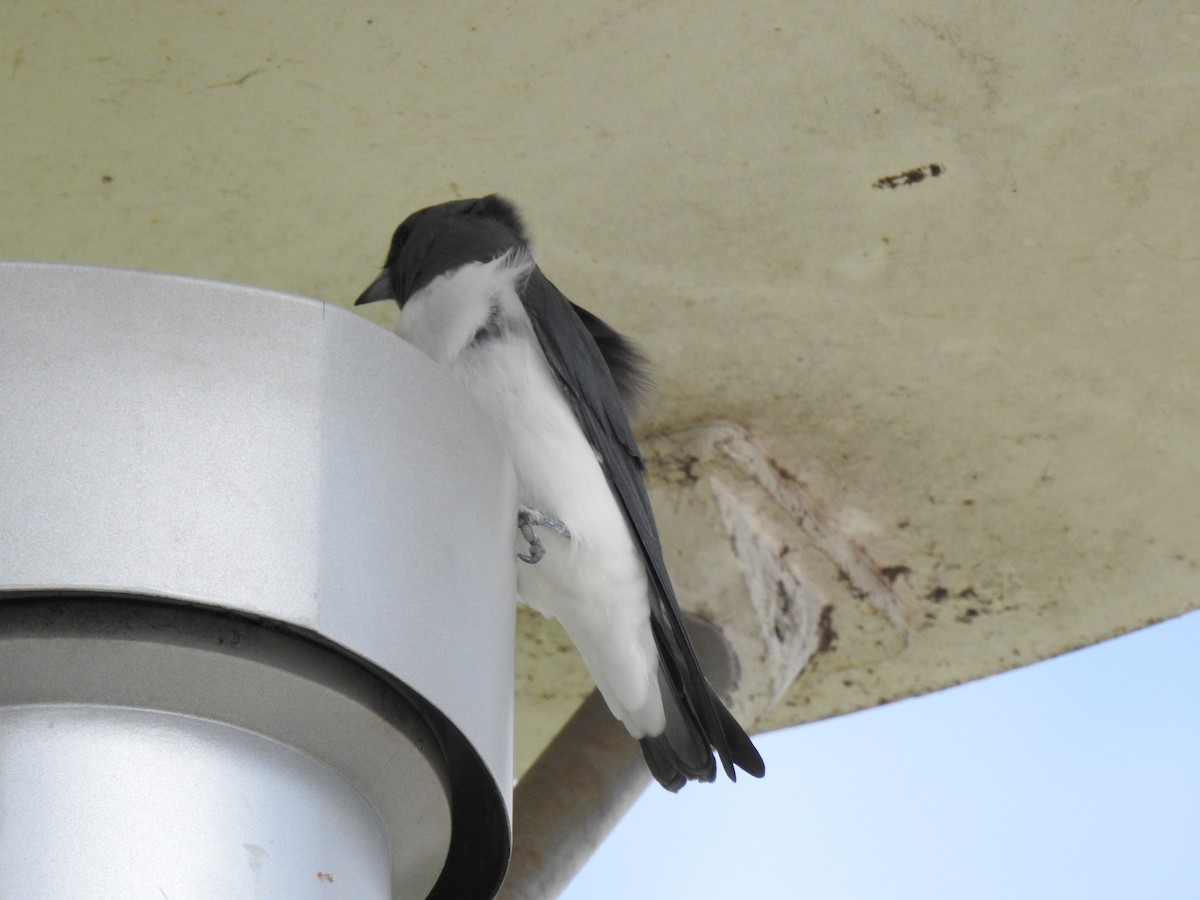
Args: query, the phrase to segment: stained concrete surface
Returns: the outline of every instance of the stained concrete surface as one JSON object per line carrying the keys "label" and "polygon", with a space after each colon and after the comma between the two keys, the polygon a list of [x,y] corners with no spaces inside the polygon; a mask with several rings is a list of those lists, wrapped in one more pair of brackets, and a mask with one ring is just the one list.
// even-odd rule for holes
{"label": "stained concrete surface", "polygon": [[[0,12],[0,256],[136,267],[245,282],[347,304],[375,273],[395,223],[415,207],[498,190],[522,204],[545,271],[576,301],[637,337],[657,367],[658,401],[642,424],[670,562],[691,604],[735,628],[745,677],[741,708],[764,728],[781,727],[982,676],[1110,637],[1200,605],[1200,355],[1198,351],[1200,17],[1192,4],[1162,0],[1102,8],[1068,0],[975,5],[948,2],[691,4],[679,2],[473,3],[7,3]],[[521,616],[518,767],[532,759],[588,686],[556,626]],[[755,637],[770,611],[739,619],[755,603],[746,560],[728,540],[732,521],[760,538],[759,562],[790,586],[811,577],[817,607],[796,620],[815,653],[778,701]],[[860,592],[787,505],[797,496],[894,591],[899,620]],[[729,426],[800,491],[777,491],[729,455],[691,454],[689,441]]]}

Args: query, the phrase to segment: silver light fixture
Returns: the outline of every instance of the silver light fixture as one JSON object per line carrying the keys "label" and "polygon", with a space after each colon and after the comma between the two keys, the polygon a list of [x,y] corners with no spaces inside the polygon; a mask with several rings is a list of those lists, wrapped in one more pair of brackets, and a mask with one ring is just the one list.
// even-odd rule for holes
{"label": "silver light fixture", "polygon": [[314,898],[489,897],[502,879],[510,845],[513,636],[513,478],[506,458],[484,419],[444,373],[396,338],[342,308],[262,290],[177,277],[70,266],[6,263],[0,274],[0,896],[25,898],[198,897]]}

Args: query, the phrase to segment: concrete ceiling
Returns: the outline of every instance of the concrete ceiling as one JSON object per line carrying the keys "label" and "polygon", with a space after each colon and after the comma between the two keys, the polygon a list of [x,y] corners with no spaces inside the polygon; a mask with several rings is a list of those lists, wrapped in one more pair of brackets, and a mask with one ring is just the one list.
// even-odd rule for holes
{"label": "concrete ceiling", "polygon": [[[670,562],[690,605],[724,626],[742,663],[737,705],[762,728],[781,727],[975,678],[1104,639],[1200,605],[1200,116],[1200,15],[1193,4],[1161,0],[1101,7],[1079,2],[786,2],[370,3],[56,2],[0,7],[0,256],[165,270],[248,283],[347,304],[374,274],[398,219],[430,202],[500,190],[523,205],[544,269],[574,299],[638,338],[657,365],[658,401],[642,425]],[[525,614],[520,621],[518,768],[523,768],[589,687],[561,631]]]}

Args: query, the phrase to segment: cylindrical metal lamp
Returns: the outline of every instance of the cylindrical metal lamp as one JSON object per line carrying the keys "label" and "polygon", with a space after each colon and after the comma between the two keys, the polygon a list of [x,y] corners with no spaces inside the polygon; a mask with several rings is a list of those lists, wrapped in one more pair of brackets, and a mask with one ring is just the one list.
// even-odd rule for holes
{"label": "cylindrical metal lamp", "polygon": [[387,332],[336,306],[256,289],[170,276],[69,266],[0,263],[0,897],[51,898],[323,898],[491,897],[502,879],[510,848],[515,487],[508,459],[482,415],[440,369]]}

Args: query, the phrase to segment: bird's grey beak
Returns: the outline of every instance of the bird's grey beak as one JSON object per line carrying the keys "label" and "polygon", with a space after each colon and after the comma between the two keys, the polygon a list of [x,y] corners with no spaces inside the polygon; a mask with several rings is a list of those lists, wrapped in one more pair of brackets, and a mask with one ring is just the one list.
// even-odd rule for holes
{"label": "bird's grey beak", "polygon": [[385,269],[356,300],[353,305],[357,306],[388,299],[397,300],[389,270]]}

